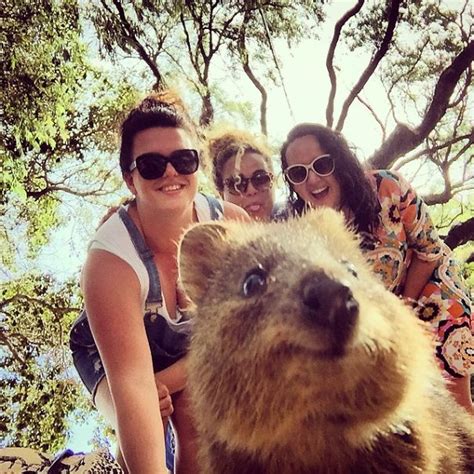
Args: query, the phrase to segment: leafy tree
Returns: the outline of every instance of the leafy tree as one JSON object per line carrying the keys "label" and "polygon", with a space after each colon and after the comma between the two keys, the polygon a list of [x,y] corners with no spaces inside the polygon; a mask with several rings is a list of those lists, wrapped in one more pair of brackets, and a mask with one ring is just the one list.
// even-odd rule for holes
{"label": "leafy tree", "polygon": [[[97,30],[104,52],[116,58],[119,51],[133,54],[145,62],[154,77],[154,88],[165,87],[177,75],[186,78],[201,99],[201,111],[199,121],[201,125],[209,125],[214,119],[213,91],[217,86],[211,78],[211,70],[214,64],[224,60],[228,68],[241,68],[261,95],[260,122],[262,131],[266,134],[267,93],[258,72],[276,82],[274,70],[278,63],[272,52],[271,38],[283,38],[292,44],[314,33],[315,26],[323,17],[321,3],[316,1],[290,2],[285,0],[271,1],[203,1],[199,2],[155,0],[124,4],[116,0],[101,0],[99,4],[90,6],[89,14]],[[263,64],[260,68],[252,66],[252,62]]]}
{"label": "leafy tree", "polygon": [[[337,80],[333,64],[337,45],[341,35],[352,50],[358,49],[371,50],[370,62],[344,100],[335,128],[341,131],[351,106],[357,98],[366,107],[381,130],[382,144],[369,160],[372,166],[380,168],[410,169],[423,167],[441,178],[443,188],[423,197],[429,205],[447,203],[457,194],[474,189],[472,167],[472,156],[469,152],[474,139],[474,133],[468,117],[471,98],[467,93],[473,82],[472,63],[474,58],[473,17],[466,0],[455,5],[440,1],[428,2],[406,2],[395,0],[373,3],[363,10],[365,1],[360,0],[336,24],[327,59],[327,66],[332,85],[326,113],[328,126],[333,126]],[[362,91],[377,69],[386,91],[391,121],[394,126],[391,132],[387,134],[387,120],[377,115],[369,99],[362,98]],[[465,226],[455,232],[466,232],[461,240],[474,239],[471,216]],[[418,116],[418,122],[407,123],[410,115]],[[455,245],[459,239],[448,239],[451,245]],[[345,34],[340,35],[345,27]]]}
{"label": "leafy tree", "polygon": [[77,295],[78,286],[77,279],[59,285],[50,277],[41,275],[29,274],[5,284],[2,289],[0,303],[0,340],[3,348],[0,352],[0,361],[3,368],[1,381],[2,405],[0,420],[1,431],[6,434],[3,443],[10,445],[26,446],[46,451],[64,448],[68,427],[66,421],[69,412],[85,405],[79,385],[71,377],[70,372],[71,360],[66,348],[69,326],[78,313],[81,302]]}
{"label": "leafy tree", "polygon": [[6,20],[0,31],[0,38],[6,57],[0,94],[4,109],[4,124],[0,132],[1,143],[0,154],[2,165],[0,195],[1,234],[2,246],[6,251],[3,264],[12,264],[18,235],[9,239],[23,222],[31,256],[48,241],[48,233],[60,224],[57,211],[64,194],[90,198],[110,195],[118,186],[118,181],[112,177],[114,167],[103,156],[115,150],[115,125],[122,111],[135,97],[133,88],[122,81],[117,84],[87,63],[87,49],[81,38],[81,21],[76,1],[67,0],[63,2],[6,2],[5,10]]}
{"label": "leafy tree", "polygon": [[[2,364],[0,423],[2,433],[7,433],[3,442],[53,451],[65,444],[70,412],[89,406],[81,394],[83,390],[73,377],[68,347],[68,330],[81,305],[78,296],[78,276],[71,282],[63,282],[33,269],[37,264],[34,259],[69,219],[64,204],[76,199],[76,210],[87,201],[108,200],[118,187],[116,161],[109,158],[116,148],[115,127],[122,112],[137,97],[134,86],[111,76],[92,66],[88,58],[88,47],[82,36],[83,23],[77,2],[71,0],[30,2],[9,0],[2,3],[0,38],[4,59],[1,79],[2,125],[0,129],[0,244],[2,248],[2,296],[0,300],[0,357]],[[74,219],[81,219],[81,212],[75,212]]]}

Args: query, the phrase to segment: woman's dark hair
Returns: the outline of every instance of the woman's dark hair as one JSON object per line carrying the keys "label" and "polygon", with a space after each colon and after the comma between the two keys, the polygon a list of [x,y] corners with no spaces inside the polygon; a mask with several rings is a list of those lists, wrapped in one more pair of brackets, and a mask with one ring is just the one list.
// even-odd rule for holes
{"label": "woman's dark hair", "polygon": [[[294,127],[289,133],[286,140],[282,146],[280,155],[283,172],[288,166],[286,155],[288,146],[296,139],[305,136],[313,136],[318,142],[322,150],[332,156],[335,161],[335,168],[334,175],[340,187],[341,192],[342,206],[348,208],[354,215],[353,223],[359,232],[370,232],[376,228],[379,222],[380,205],[376,195],[365,174],[364,169],[345,139],[340,133],[318,124],[303,123]],[[290,204],[295,214],[301,215],[305,208],[305,203],[294,190],[293,184],[288,181],[285,175],[285,180],[289,188]]]}
{"label": "woman's dark hair", "polygon": [[264,138],[245,131],[223,126],[219,126],[207,132],[205,147],[205,154],[211,165],[214,184],[217,190],[222,194],[224,187],[222,172],[224,166],[227,161],[234,157],[241,157],[246,153],[255,153],[261,155],[270,172],[273,172],[273,166],[271,158],[272,153]]}
{"label": "woman's dark hair", "polygon": [[146,97],[135,107],[130,111],[121,126],[120,167],[123,174],[128,173],[133,160],[132,155],[133,141],[136,134],[149,128],[156,127],[164,127],[181,128],[187,131],[194,137],[196,133],[195,128],[181,100],[172,91],[164,91]]}

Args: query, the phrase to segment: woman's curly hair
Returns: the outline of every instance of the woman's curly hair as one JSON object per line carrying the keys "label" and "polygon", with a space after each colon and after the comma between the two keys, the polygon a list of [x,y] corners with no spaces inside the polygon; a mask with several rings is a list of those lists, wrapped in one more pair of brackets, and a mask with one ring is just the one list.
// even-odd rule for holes
{"label": "woman's curly hair", "polygon": [[227,126],[219,126],[209,130],[205,134],[205,139],[203,155],[210,165],[212,170],[213,181],[217,190],[222,193],[224,186],[222,174],[223,167],[228,160],[234,157],[238,158],[247,152],[252,152],[261,155],[268,167],[269,171],[273,171],[273,166],[271,158],[272,152],[270,148],[267,144],[265,138],[251,133]]}

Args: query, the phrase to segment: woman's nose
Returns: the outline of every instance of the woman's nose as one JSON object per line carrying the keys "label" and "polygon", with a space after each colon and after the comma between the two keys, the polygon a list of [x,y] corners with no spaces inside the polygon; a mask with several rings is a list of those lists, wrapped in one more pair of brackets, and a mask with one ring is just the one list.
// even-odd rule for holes
{"label": "woman's nose", "polygon": [[313,169],[309,169],[311,170],[308,170],[308,175],[307,182],[311,183],[315,183],[319,181],[321,178]]}
{"label": "woman's nose", "polygon": [[247,188],[244,194],[247,195],[253,195],[257,193],[258,193],[258,191],[253,185],[251,181],[249,181],[248,184]]}
{"label": "woman's nose", "polygon": [[163,176],[169,177],[170,176],[175,176],[179,174],[177,172],[170,162],[168,162],[165,169]]}

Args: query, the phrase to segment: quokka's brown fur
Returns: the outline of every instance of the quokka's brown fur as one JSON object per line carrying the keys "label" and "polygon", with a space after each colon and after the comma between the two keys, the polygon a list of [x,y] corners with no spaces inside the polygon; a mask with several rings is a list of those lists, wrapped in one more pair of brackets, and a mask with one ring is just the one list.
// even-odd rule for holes
{"label": "quokka's brown fur", "polygon": [[431,337],[428,331],[407,307],[376,280],[360,252],[356,236],[346,229],[341,215],[327,208],[312,212],[303,218],[286,223],[256,224],[229,222],[196,225],[185,234],[180,246],[180,269],[183,286],[194,303],[195,323],[189,357],[189,384],[199,436],[201,472],[206,474],[405,473],[447,473],[474,472],[474,419],[451,398],[435,363]]}

